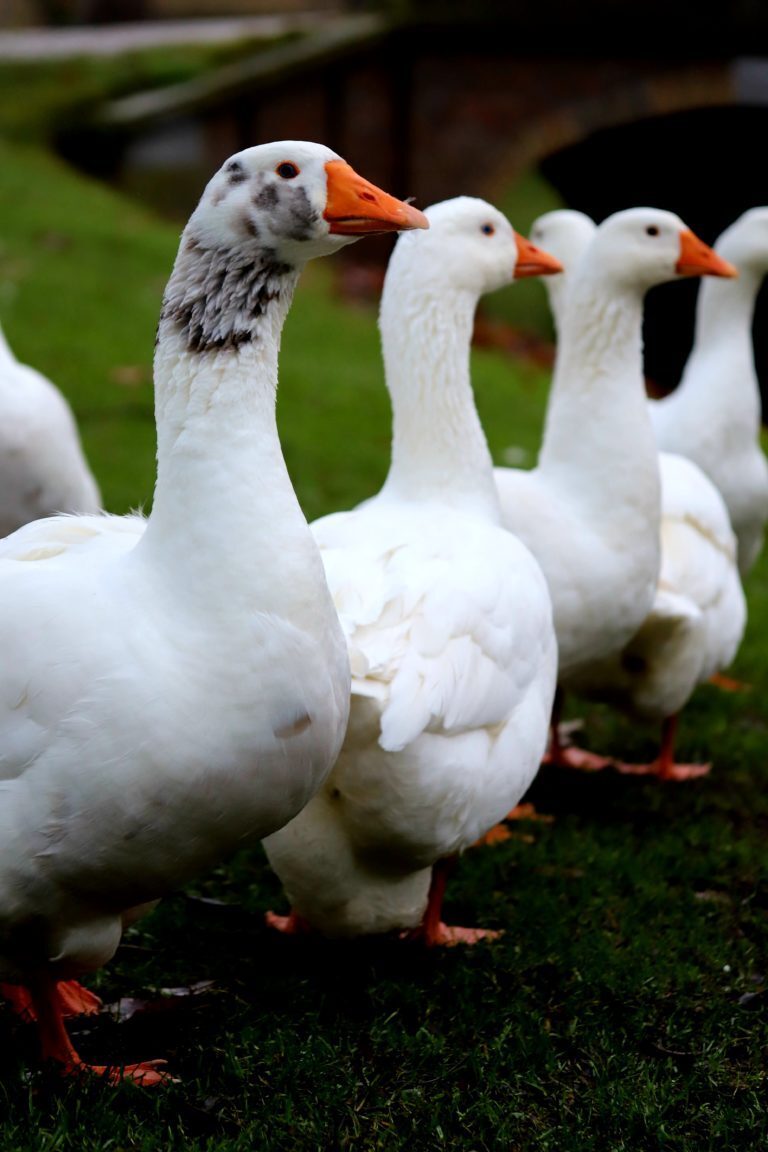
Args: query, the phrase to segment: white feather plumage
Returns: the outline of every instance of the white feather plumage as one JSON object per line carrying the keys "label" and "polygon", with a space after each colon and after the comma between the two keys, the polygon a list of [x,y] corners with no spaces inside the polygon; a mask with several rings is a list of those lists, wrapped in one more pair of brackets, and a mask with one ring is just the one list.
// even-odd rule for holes
{"label": "white feather plumage", "polygon": [[[348,716],[350,672],[344,637],[330,596],[317,546],[296,498],[281,453],[275,418],[278,350],[282,327],[303,262],[349,243],[374,211],[378,227],[402,227],[419,215],[364,182],[328,148],[303,142],[284,141],[239,152],[212,178],[186,228],[164,299],[155,358],[158,475],[150,517],[58,517],[31,523],[0,543],[0,647],[4,654],[0,697],[0,979],[30,982],[40,1012],[43,1052],[71,1070],[81,1065],[60,1026],[50,1023],[58,1010],[50,982],[101,965],[113,955],[124,926],[160,896],[289,820],[321,785],[339,751]],[[355,218],[353,226],[325,219],[334,195]],[[131,1074],[148,1083],[158,1074],[141,1064]]]}
{"label": "white feather plumage", "polygon": [[483,202],[463,197],[428,208],[430,232],[399,238],[387,272],[380,316],[387,383],[392,396],[394,425],[392,463],[383,491],[354,510],[325,517],[312,525],[348,642],[353,676],[350,723],[340,757],[325,787],[294,821],[266,841],[265,848],[297,915],[328,936],[342,936],[416,928],[425,916],[432,864],[468,847],[508,813],[534,779],[544,748],[555,683],[556,649],[549,595],[539,566],[518,540],[501,528],[489,453],[473,401],[469,376],[469,351],[474,310],[480,293],[512,281],[516,257],[515,236],[505,217]]}
{"label": "white feather plumage", "polygon": [[739,269],[739,278],[734,282],[704,281],[699,287],[694,343],[678,386],[668,397],[648,402],[659,448],[685,456],[695,462],[717,487],[725,501],[738,544],[740,575],[747,576],[760,552],[768,519],[768,464],[761,443],[762,414],[760,389],[755,366],[752,327],[756,299],[768,268],[768,207],[756,207],[744,213],[723,232],[714,245],[717,251]]}
{"label": "white feather plumage", "polygon": [[[662,722],[677,714],[699,684],[729,665],[734,658],[746,624],[746,604],[736,562],[736,541],[721,494],[697,465],[681,456],[663,452],[658,454],[660,486],[660,567],[651,605],[636,631],[621,645],[575,670],[568,685],[578,693],[608,700],[644,720]],[[548,282],[549,298],[558,333],[564,320],[571,278],[579,260],[589,258],[588,247],[596,230],[595,224],[581,213],[558,211],[543,215],[532,227],[532,233],[563,262],[566,273]],[[716,281],[720,294],[735,288],[733,280]]]}
{"label": "white feather plumage", "polygon": [[68,402],[56,386],[37,370],[18,361],[0,329],[0,536],[5,536],[28,522],[57,513],[77,512],[85,514],[97,512],[101,506],[100,490],[85,457],[74,415]]}

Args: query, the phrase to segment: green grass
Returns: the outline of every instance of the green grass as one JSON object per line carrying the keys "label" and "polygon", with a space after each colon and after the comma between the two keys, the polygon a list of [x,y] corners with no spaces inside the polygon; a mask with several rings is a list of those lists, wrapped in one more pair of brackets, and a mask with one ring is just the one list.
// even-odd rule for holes
{"label": "green grass", "polygon": [[[181,1082],[158,1092],[62,1084],[36,1066],[34,1035],[0,1010],[0,1151],[7,1152],[186,1149],[299,1152],[463,1150],[517,1152],[754,1152],[767,1146],[768,965],[768,707],[765,702],[768,560],[763,558],[748,581],[750,626],[734,669],[753,689],[737,695],[702,686],[683,716],[679,753],[713,758],[710,778],[678,787],[612,775],[582,776],[542,770],[530,797],[555,821],[523,825],[508,844],[465,854],[449,884],[446,913],[451,920],[505,929],[494,944],[430,954],[385,940],[337,944],[277,938],[263,927],[262,912],[286,905],[260,848],[245,851],[129,929],[114,961],[90,982],[106,997],[149,996],[167,1007],[118,1024],[105,1017],[71,1026],[85,1058],[119,1062],[164,1055]],[[154,474],[150,370],[153,336],[162,290],[175,252],[179,231],[34,151],[0,145],[0,321],[18,354],[50,375],[71,398],[108,508],[119,512],[150,501]],[[308,269],[286,327],[278,418],[288,464],[308,517],[350,505],[374,491],[386,471],[390,427],[373,308],[342,306],[334,296],[331,261]],[[516,444],[532,463],[546,399],[547,372],[498,353],[475,350],[473,369],[480,410],[496,459]],[[571,714],[584,716],[589,745],[635,758],[651,751],[651,735],[603,708],[571,702]],[[173,1001],[152,990],[211,979],[209,991]]]}

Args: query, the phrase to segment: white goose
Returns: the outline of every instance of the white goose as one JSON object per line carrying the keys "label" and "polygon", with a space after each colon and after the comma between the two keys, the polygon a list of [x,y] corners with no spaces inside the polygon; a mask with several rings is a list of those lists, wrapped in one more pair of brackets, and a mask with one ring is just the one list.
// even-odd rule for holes
{"label": "white goose", "polygon": [[[687,779],[707,772],[709,765],[681,765],[674,761],[674,743],[679,713],[696,687],[733,660],[746,623],[746,605],[735,562],[735,542],[724,503],[714,486],[695,464],[677,455],[660,452],[661,500],[661,569],[653,605],[643,625],[618,656],[610,656],[590,668],[582,684],[577,676],[572,687],[611,702],[640,719],[662,723],[662,738],[659,756],[649,765],[615,764],[623,772],[653,772],[663,779]],[[532,224],[532,236],[548,246],[563,264],[564,273],[546,281],[556,331],[562,326],[570,276],[597,228],[589,216],[566,209],[542,215]]]}
{"label": "white goose", "polygon": [[661,569],[653,606],[639,630],[618,656],[592,666],[582,682],[576,676],[573,689],[613,703],[639,719],[660,724],[662,732],[658,756],[648,764],[615,763],[621,772],[654,775],[663,780],[687,780],[709,773],[710,763],[683,764],[676,762],[674,753],[679,714],[697,687],[728,667],[736,655],[746,624],[746,602],[738,570],[736,540],[721,493],[694,463],[682,456],[664,453],[659,456],[662,486]]}
{"label": "white goose", "polygon": [[746,576],[761,551],[768,514],[768,464],[761,446],[761,399],[754,359],[752,324],[756,298],[768,268],[768,207],[755,207],[744,213],[723,232],[716,242],[716,251],[740,270],[736,283],[705,282],[699,286],[694,343],[678,387],[665,399],[648,402],[659,447],[692,459],[713,481],[724,498],[738,542],[738,559],[741,576]]}
{"label": "white goose", "polygon": [[86,460],[74,416],[68,403],[57,387],[37,370],[18,361],[0,329],[0,536],[5,536],[28,522],[59,512],[96,513],[102,507],[99,488]]}
{"label": "white goose", "polygon": [[[678,216],[660,210],[639,208],[613,214],[597,228],[573,274],[564,315],[559,316],[557,355],[538,466],[529,472],[502,467],[494,469],[506,527],[520,536],[541,563],[552,594],[560,657],[558,695],[553,717],[550,759],[570,767],[603,768],[610,761],[575,747],[563,748],[558,738],[558,721],[563,689],[578,687],[583,692],[593,671],[600,678],[604,660],[616,658],[645,622],[654,602],[661,563],[661,486],[658,455],[646,403],[642,359],[643,298],[649,287],[686,275],[733,275],[734,270],[688,230]],[[589,226],[579,221],[582,240]],[[535,235],[545,235],[540,223]]]}
{"label": "white goose", "polygon": [[[244,150],[229,159],[209,183],[185,229],[163,302],[155,360],[158,472],[151,517],[55,517],[29,524],[0,543],[0,647],[4,655],[0,689],[0,976],[29,987],[38,1022],[43,1058],[58,1061],[66,1074],[84,1070],[62,1024],[56,981],[103,965],[114,954],[124,927],[152,903],[249,840],[256,841],[293,817],[320,786],[338,754],[348,717],[349,669],[346,648],[314,539],[299,507],[281,453],[275,418],[278,350],[281,332],[300,271],[307,259],[336,251],[359,234],[427,226],[422,214],[371,186],[328,148],[307,142],[285,141]],[[120,1072],[148,1085],[162,1078],[151,1060]]]}
{"label": "white goose", "polygon": [[398,239],[387,270],[379,315],[386,376],[393,408],[392,461],[383,490],[356,509],[322,518],[312,524],[349,645],[353,673],[350,723],[340,757],[324,787],[294,821],[264,841],[267,855],[292,905],[290,916],[268,915],[270,924],[287,932],[311,928],[331,937],[409,931],[430,945],[477,941],[487,932],[444,925],[440,916],[447,860],[480,839],[517,803],[537,771],[545,747],[556,674],[556,648],[549,595],[539,566],[516,538],[502,529],[490,455],[472,397],[469,366],[473,318],[479,296],[520,276],[560,269],[558,264],[516,235],[506,218],[484,201],[462,197],[427,208],[430,231]]}

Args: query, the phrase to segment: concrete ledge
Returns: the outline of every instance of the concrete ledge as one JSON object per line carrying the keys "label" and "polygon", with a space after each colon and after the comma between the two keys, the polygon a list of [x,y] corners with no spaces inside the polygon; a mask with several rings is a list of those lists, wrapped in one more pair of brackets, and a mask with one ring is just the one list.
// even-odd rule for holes
{"label": "concrete ledge", "polygon": [[109,102],[100,107],[90,120],[90,127],[134,129],[166,117],[175,117],[206,106],[213,106],[306,71],[307,67],[325,65],[354,50],[377,43],[388,34],[392,23],[379,15],[365,15],[337,17],[313,23],[313,29],[294,39],[256,53],[246,59],[220,67],[191,81],[138,93]]}
{"label": "concrete ledge", "polygon": [[0,31],[0,61],[39,61],[64,59],[82,56],[114,56],[155,47],[203,43],[226,43],[251,38],[269,40],[289,34],[312,32],[324,22],[338,18],[335,12],[299,12],[283,15],[150,21],[101,25],[88,25],[51,28],[30,28]]}

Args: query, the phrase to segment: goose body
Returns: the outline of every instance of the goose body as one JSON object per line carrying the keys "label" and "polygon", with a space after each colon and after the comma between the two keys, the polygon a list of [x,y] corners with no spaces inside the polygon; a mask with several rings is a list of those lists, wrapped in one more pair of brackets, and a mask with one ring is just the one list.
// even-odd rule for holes
{"label": "goose body", "polygon": [[479,935],[440,924],[435,880],[442,862],[475,843],[515,805],[533,779],[545,746],[556,675],[556,646],[549,595],[540,567],[522,544],[502,528],[490,457],[474,404],[468,371],[473,315],[480,294],[512,281],[514,272],[551,270],[543,254],[518,255],[523,243],[500,213],[483,201],[462,197],[427,208],[431,228],[414,242],[399,237],[386,274],[379,317],[386,374],[393,407],[392,462],[380,493],[351,511],[332,514],[312,524],[349,647],[352,676],[351,718],[340,756],[324,787],[294,820],[264,841],[267,855],[292,905],[292,917],[271,922],[286,929],[303,923],[331,937],[416,929],[430,943],[453,943]]}
{"label": "goose body", "polygon": [[[505,527],[519,535],[542,564],[552,596],[560,656],[559,687],[563,690],[583,682],[592,667],[618,653],[640,628],[653,605],[661,562],[661,486],[657,449],[646,404],[642,359],[642,318],[644,293],[652,286],[685,275],[725,271],[726,266],[671,213],[641,208],[613,214],[598,226],[572,271],[566,306],[559,317],[557,353],[542,444],[536,468],[528,472],[509,468],[494,469]],[[576,765],[576,754],[557,747],[557,713],[553,725],[553,758]],[[607,761],[580,753],[578,766],[603,767]]]}
{"label": "goose body", "polygon": [[[746,624],[746,606],[736,561],[736,541],[723,497],[699,467],[683,456],[662,452],[658,456],[660,483],[660,568],[652,602],[640,626],[624,645],[573,674],[569,687],[581,694],[612,702],[635,717],[664,724],[662,752],[652,767],[662,776],[684,778],[697,774],[697,766],[675,765],[672,758],[674,729],[671,724],[698,685],[730,664],[737,650]],[[558,333],[563,324],[572,274],[596,230],[594,223],[581,213],[559,211],[543,215],[532,227],[532,234],[560,258],[566,272],[548,282],[550,304]]]}
{"label": "goose body", "polygon": [[74,416],[66,399],[55,385],[35,369],[18,361],[1,329],[0,332],[0,536],[5,536],[28,522],[60,512],[96,513],[102,504],[99,488],[86,460]]}
{"label": "goose body", "polygon": [[761,550],[768,516],[768,464],[760,442],[762,419],[760,390],[755,367],[752,329],[755,301],[768,267],[768,207],[756,207],[744,213],[723,232],[714,245],[717,251],[739,269],[739,277],[733,284],[707,280],[699,286],[694,343],[678,387],[665,399],[648,401],[659,448],[691,458],[715,484],[724,498],[738,543],[738,565],[743,577],[749,572]]}
{"label": "goose body", "polygon": [[[529,471],[497,466],[495,474],[505,525],[524,540],[542,565],[552,593],[559,648],[559,680],[562,686],[591,663],[621,648],[642,623],[652,603],[660,562],[660,487],[656,446],[645,405],[645,394],[639,365],[643,294],[652,283],[674,278],[682,222],[667,220],[664,245],[643,244],[647,220],[625,221],[612,217],[596,231],[583,258],[572,272],[568,303],[561,322],[543,440],[536,467]],[[644,266],[625,274],[628,253],[648,249]],[[626,232],[625,257],[618,256],[610,233]]]}
{"label": "goose body", "polygon": [[[0,543],[0,645],[6,655],[0,693],[0,978],[29,985],[40,1024],[43,1053],[70,1071],[82,1067],[62,1028],[54,982],[108,962],[125,926],[157,899],[249,841],[256,841],[294,816],[323,782],[340,749],[349,709],[349,668],[346,648],[315,541],[298,504],[280,451],[275,408],[279,335],[305,260],[334,251],[359,232],[421,225],[421,214],[368,185],[328,148],[303,142],[284,141],[239,152],[211,179],[184,232],[163,301],[155,359],[158,472],[150,517],[55,517],[29,524]],[[158,1077],[148,1064],[127,1071],[147,1083]]]}
{"label": "goose body", "polygon": [[[575,680],[575,691],[613,703],[639,719],[666,725],[679,714],[697,687],[730,665],[738,650],[746,624],[746,602],[738,570],[736,540],[723,498],[698,467],[685,457],[665,453],[659,454],[662,486],[661,569],[654,602],[642,626],[617,656],[590,668],[583,681]],[[650,766],[663,777],[682,779],[701,774],[694,765],[676,765],[672,759],[674,731],[665,730],[661,757]],[[637,771],[647,766],[618,765],[626,771]]]}

